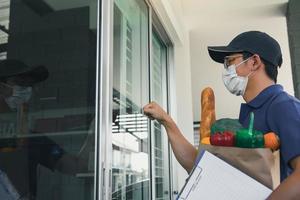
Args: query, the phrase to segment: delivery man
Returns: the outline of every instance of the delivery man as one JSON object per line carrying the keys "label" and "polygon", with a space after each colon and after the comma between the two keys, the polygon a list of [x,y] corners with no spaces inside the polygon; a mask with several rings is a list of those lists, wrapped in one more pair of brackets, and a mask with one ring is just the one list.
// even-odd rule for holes
{"label": "delivery man", "polygon": [[[300,101],[286,93],[281,85],[276,84],[277,80],[278,69],[282,63],[282,56],[280,47],[277,41],[266,33],[255,31],[243,32],[237,36],[226,46],[218,46],[208,47],[208,51],[211,58],[216,62],[224,64],[224,69],[222,77],[226,87],[233,95],[242,96],[245,101],[241,106],[239,120],[244,127],[248,127],[250,112],[255,113],[255,121],[254,129],[262,131],[266,133],[271,131],[276,133],[280,139],[281,144],[280,149],[280,171],[281,183],[270,196],[268,199],[300,199]],[[165,128],[174,153],[180,164],[189,172],[193,167],[195,159],[197,156],[197,149],[186,140],[171,117],[154,101],[144,107],[144,112],[149,118],[158,120]]]}

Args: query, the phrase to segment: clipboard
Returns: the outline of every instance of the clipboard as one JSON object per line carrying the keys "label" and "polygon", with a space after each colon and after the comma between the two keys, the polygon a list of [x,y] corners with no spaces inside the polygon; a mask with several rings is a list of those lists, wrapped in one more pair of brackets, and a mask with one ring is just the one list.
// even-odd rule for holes
{"label": "clipboard", "polygon": [[196,200],[200,199],[213,200],[217,199],[228,200],[254,200],[263,200],[267,198],[272,192],[272,190],[257,181],[239,170],[235,168],[206,150],[202,150],[199,154],[195,163],[196,163],[185,184],[178,195],[177,200]]}

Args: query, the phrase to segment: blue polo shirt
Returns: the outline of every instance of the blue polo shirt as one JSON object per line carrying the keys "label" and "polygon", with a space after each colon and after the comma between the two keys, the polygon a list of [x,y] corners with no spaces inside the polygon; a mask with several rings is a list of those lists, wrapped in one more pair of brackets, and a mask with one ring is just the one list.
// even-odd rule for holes
{"label": "blue polo shirt", "polygon": [[292,171],[289,162],[294,158],[300,155],[300,101],[294,97],[286,93],[281,85],[275,84],[265,89],[257,96],[252,100],[250,102],[241,104],[240,114],[239,117],[239,121],[245,128],[249,126],[249,122],[250,112],[254,112],[254,129],[259,130],[265,133],[272,131],[278,135],[280,139],[280,176],[282,182]]}

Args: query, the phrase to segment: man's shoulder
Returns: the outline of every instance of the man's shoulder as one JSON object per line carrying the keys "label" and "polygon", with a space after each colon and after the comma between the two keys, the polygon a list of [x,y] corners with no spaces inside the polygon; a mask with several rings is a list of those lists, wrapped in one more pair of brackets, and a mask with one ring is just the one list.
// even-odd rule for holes
{"label": "man's shoulder", "polygon": [[296,109],[296,110],[300,111],[300,100],[297,98],[291,95],[284,91],[283,91],[274,97],[276,98],[271,99],[270,106],[270,111],[285,111],[285,112]]}

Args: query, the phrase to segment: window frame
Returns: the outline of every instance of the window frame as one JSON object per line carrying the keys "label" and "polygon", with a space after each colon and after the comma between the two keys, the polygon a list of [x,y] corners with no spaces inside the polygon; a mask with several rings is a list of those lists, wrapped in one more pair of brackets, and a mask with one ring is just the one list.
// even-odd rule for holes
{"label": "window frame", "polygon": [[[169,37],[159,19],[157,15],[150,5],[151,9],[150,14],[151,14],[149,18],[150,20],[149,26],[152,26],[149,29],[150,34],[149,38],[150,42],[149,47],[150,45],[149,66],[149,86],[151,87],[151,77],[150,69],[152,65],[152,50],[153,52],[152,41],[153,33],[155,33],[158,38],[163,44],[166,48],[166,72],[165,70],[166,76],[166,80],[164,80],[166,85],[166,108],[167,113],[170,113],[170,71],[172,60],[171,62],[172,57],[171,57],[173,50],[173,45]],[[168,146],[166,150],[168,153],[168,160],[169,170],[168,174],[170,178],[169,179],[169,199],[172,199],[173,188],[172,167],[172,157],[170,144],[168,142]],[[151,193],[154,197],[154,199],[156,194],[155,187],[155,176],[154,178],[155,170],[155,162],[154,158],[151,157],[151,183],[152,189]],[[151,156],[155,155],[154,146],[152,143],[148,146],[151,146]],[[149,102],[151,102],[152,101],[151,88],[149,90]],[[151,122],[150,128],[150,132],[151,132],[154,124],[152,123]],[[151,141],[152,141],[155,141],[153,136],[151,133]],[[167,134],[164,128],[162,130],[163,134]]]}
{"label": "window frame", "polygon": [[[104,1],[98,0],[98,32],[97,34],[99,49],[97,49],[98,53],[97,68],[96,106],[95,133],[96,140],[95,165],[96,170],[95,173],[96,178],[95,182],[95,199],[111,199],[112,191],[112,162],[111,158],[112,146],[112,138],[110,133],[112,132],[112,113],[113,69],[113,20],[114,0]],[[167,88],[167,110],[170,114],[170,109],[173,104],[177,104],[175,100],[170,101],[170,97],[174,98],[175,94],[170,85],[174,83],[174,62],[174,46],[153,8],[149,0],[144,0],[148,8],[148,48],[147,52],[148,56],[148,94],[149,99],[151,102],[150,93],[150,74],[152,43],[152,31],[155,31],[167,48],[167,56],[166,60],[167,68],[166,72],[167,78],[166,82]],[[149,200],[155,198],[153,191],[155,187],[153,179],[153,164],[152,145],[152,137],[149,137],[149,152],[151,152],[149,156],[150,184]],[[170,169],[169,172],[170,181],[169,188],[169,199],[173,198],[174,179],[173,175],[173,165],[171,149],[169,143],[168,148],[168,155]],[[149,122],[149,132],[151,132],[150,120]]]}

